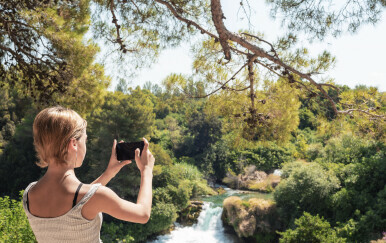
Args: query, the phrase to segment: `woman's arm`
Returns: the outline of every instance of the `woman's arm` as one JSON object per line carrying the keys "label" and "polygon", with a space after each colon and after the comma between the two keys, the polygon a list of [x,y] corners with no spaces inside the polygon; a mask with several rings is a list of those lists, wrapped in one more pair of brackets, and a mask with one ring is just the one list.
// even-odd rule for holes
{"label": "woman's arm", "polygon": [[131,160],[127,160],[120,162],[117,160],[116,153],[116,147],[117,141],[114,139],[111,156],[109,162],[108,166],[104,173],[91,183],[92,184],[100,183],[104,186],[113,178],[114,178],[117,173],[119,172],[122,167],[126,165],[131,163]]}
{"label": "woman's arm", "polygon": [[92,198],[93,212],[104,212],[116,218],[127,221],[138,223],[146,223],[150,217],[152,201],[152,173],[155,159],[149,150],[149,145],[146,139],[143,139],[145,144],[141,157],[139,148],[135,152],[135,158],[137,166],[141,173],[141,183],[137,201],[137,203],[133,203],[120,198],[117,194],[107,187],[100,187]]}

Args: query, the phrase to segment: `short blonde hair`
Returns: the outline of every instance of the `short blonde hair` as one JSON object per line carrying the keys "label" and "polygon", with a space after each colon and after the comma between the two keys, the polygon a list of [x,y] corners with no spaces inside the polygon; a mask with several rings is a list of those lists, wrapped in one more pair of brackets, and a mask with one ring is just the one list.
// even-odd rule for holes
{"label": "short blonde hair", "polygon": [[50,160],[54,160],[58,163],[68,163],[67,158],[67,148],[69,143],[72,138],[79,140],[86,130],[87,122],[76,112],[70,109],[59,106],[54,106],[56,107],[47,108],[41,111],[35,118],[33,125],[34,146],[39,160],[36,164],[43,168],[48,166]]}

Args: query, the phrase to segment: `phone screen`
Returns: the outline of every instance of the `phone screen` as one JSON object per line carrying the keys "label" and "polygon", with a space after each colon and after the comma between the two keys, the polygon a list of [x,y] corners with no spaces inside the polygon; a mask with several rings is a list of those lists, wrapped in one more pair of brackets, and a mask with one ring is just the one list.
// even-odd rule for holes
{"label": "phone screen", "polygon": [[142,140],[141,142],[137,142],[121,143],[117,143],[116,147],[117,159],[118,160],[120,161],[125,160],[134,160],[135,158],[135,151],[138,147],[140,150],[140,154],[142,154],[142,151],[144,147],[144,143]]}

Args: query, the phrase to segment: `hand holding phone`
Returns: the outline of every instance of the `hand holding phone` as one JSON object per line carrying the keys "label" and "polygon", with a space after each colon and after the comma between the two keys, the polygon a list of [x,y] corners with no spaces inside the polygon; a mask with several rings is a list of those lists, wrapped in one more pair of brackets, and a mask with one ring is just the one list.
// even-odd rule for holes
{"label": "hand holding phone", "polygon": [[147,167],[151,171],[153,170],[155,159],[149,149],[149,145],[148,141],[144,138],[143,139],[144,144],[143,153],[142,150],[140,155],[140,149],[136,149],[135,152],[135,160],[138,168],[141,172],[142,173]]}

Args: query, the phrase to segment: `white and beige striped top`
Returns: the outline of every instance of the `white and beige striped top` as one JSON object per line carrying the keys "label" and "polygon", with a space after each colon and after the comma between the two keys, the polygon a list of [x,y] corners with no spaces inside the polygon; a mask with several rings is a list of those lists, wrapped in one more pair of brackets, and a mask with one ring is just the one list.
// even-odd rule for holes
{"label": "white and beige striped top", "polygon": [[91,188],[75,206],[65,214],[58,217],[50,218],[43,218],[32,215],[29,211],[27,205],[27,192],[37,183],[32,181],[26,189],[23,195],[23,206],[29,221],[31,227],[34,233],[36,238],[39,243],[93,243],[101,243],[100,236],[100,231],[103,219],[101,213],[92,220],[88,220],[83,217],[81,213],[82,208],[87,201],[92,197],[101,184],[93,184]]}

